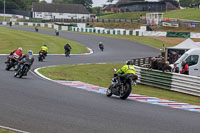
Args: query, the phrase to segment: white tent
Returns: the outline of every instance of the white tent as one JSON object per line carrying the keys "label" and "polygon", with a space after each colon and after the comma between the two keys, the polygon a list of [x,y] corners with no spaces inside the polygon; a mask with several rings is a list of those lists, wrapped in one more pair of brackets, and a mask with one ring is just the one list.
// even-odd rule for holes
{"label": "white tent", "polygon": [[200,48],[200,45],[189,38],[179,44],[173,47],[168,47],[167,50],[167,59],[170,63],[170,64],[174,63],[177,59],[181,57],[184,53],[190,49]]}
{"label": "white tent", "polygon": [[199,44],[194,42],[194,41],[189,38],[179,44],[173,47],[169,47],[166,49],[176,49],[185,50],[183,49],[188,50],[194,48],[200,48],[200,45]]}

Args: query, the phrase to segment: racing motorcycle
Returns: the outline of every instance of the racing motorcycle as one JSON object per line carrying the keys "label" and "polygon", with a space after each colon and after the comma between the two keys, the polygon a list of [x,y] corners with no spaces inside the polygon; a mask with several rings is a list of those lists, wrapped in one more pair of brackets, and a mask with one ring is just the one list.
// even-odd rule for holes
{"label": "racing motorcycle", "polygon": [[55,32],[57,37],[58,35],[59,37],[59,32],[58,31]]}
{"label": "racing motorcycle", "polygon": [[65,50],[65,55],[66,57],[70,57],[70,50]]}
{"label": "racing motorcycle", "polygon": [[[137,75],[129,74],[126,75],[122,74],[123,75],[119,74],[114,74],[114,77],[112,79],[112,83],[107,90],[106,95],[109,97],[111,97],[113,94],[120,97],[120,98],[125,100],[129,96],[132,91],[132,87],[133,85],[136,86],[136,81],[138,78],[138,76]],[[116,71],[118,70],[114,69],[116,73]]]}
{"label": "racing motorcycle", "polygon": [[21,76],[27,76],[27,73],[29,70],[30,63],[24,63],[20,64],[20,65],[17,71],[14,75],[14,77],[20,76],[18,77],[21,78],[23,77]]}
{"label": "racing motorcycle", "polygon": [[17,64],[20,57],[15,53],[14,54],[7,57],[8,58],[6,63],[5,61],[6,67],[5,69],[8,71],[13,67],[15,70],[15,67]]}
{"label": "racing motorcycle", "polygon": [[42,62],[45,58],[44,50],[43,52],[42,49],[39,53],[38,59],[39,63],[41,61]]}
{"label": "racing motorcycle", "polygon": [[99,47],[102,52],[104,50],[104,46],[102,45],[99,46]]}
{"label": "racing motorcycle", "polygon": [[38,32],[38,27],[35,27],[35,32]]}

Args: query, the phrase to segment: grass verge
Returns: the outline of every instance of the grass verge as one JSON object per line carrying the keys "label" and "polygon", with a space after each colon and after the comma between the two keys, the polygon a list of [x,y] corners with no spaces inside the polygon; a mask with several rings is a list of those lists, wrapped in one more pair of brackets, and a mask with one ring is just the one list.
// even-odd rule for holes
{"label": "grass verge", "polygon": [[13,132],[2,129],[0,129],[0,133],[15,133]]}
{"label": "grass verge", "polygon": [[187,9],[177,10],[176,10],[164,13],[164,17],[169,18],[167,17],[172,18],[176,18],[189,20],[193,20],[200,21],[200,9],[196,8],[185,8]]}
{"label": "grass verge", "polygon": [[67,42],[71,45],[72,49],[71,53],[74,54],[84,53],[88,52],[87,48],[79,43],[65,39],[59,37],[46,35],[38,33],[23,31],[22,31],[11,29],[0,27],[0,53],[2,54],[6,54],[10,53],[13,50],[19,47],[21,47],[24,49],[24,53],[28,51],[30,49],[34,51],[34,53],[38,53],[38,52],[43,44],[47,44],[47,45],[49,49],[49,54],[63,54],[64,52],[64,46],[66,43]]}
{"label": "grass verge", "polygon": [[[105,87],[107,88],[110,84],[111,83],[111,79],[114,73],[113,68],[115,68],[119,69],[125,63],[114,63],[110,64],[97,64],[77,65],[66,65],[54,67],[44,68],[38,71],[47,77],[56,80],[76,81],[80,81],[100,86]],[[137,86],[133,88],[133,93],[162,98],[179,102],[184,102],[189,103],[195,105],[200,105],[200,97],[197,97],[180,93],[170,91],[141,85],[137,85]]]}
{"label": "grass verge", "polygon": [[[164,12],[164,18],[173,18],[191,20],[200,21],[200,9],[196,8],[187,8],[185,9],[179,10],[175,10],[167,12]],[[99,18],[104,19],[140,19],[140,15],[145,16],[147,15],[145,14],[149,12],[127,12],[125,13],[114,13],[104,14],[104,15],[99,17]]]}
{"label": "grass verge", "polygon": [[98,22],[94,22],[92,23],[88,23],[93,27],[100,27],[112,29],[117,28],[130,29],[128,30],[133,29],[140,29],[140,26],[145,26],[145,24],[136,23],[126,22],[112,22],[106,23]]}
{"label": "grass verge", "polygon": [[[11,17],[5,17],[6,22],[7,21],[10,21]],[[0,21],[3,21],[4,20],[4,16],[0,16]]]}
{"label": "grass verge", "polygon": [[140,19],[140,15],[145,16],[146,16],[146,12],[127,12],[125,13],[117,13],[111,14],[100,16],[98,17],[101,19],[134,19],[135,20]]}

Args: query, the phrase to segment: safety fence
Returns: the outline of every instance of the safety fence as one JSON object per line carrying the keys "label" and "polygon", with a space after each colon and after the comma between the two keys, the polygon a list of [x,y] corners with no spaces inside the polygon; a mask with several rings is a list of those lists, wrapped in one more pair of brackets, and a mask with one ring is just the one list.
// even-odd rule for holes
{"label": "safety fence", "polygon": [[152,57],[145,57],[147,58],[143,58],[133,59],[131,60],[133,64],[133,65],[143,67],[149,67],[150,65],[150,64]]}
{"label": "safety fence", "polygon": [[[139,29],[130,30],[122,29],[107,29],[99,27],[79,27],[73,26],[72,24],[64,25],[60,24],[44,23],[40,23],[22,22],[12,22],[12,25],[30,26],[46,27],[55,29],[60,30],[70,31],[81,32],[93,33],[104,34],[121,35],[125,35],[142,36],[146,36],[163,37],[174,37],[191,38],[200,38],[200,33],[190,32],[169,32],[151,31],[146,31],[146,26],[141,26],[141,28]],[[9,22],[1,22],[0,20],[0,25],[9,25]]]}
{"label": "safety fence", "polygon": [[134,66],[136,70],[136,72],[139,77],[139,78],[138,82],[142,84],[147,85],[164,89],[174,91],[179,92],[196,96],[200,96],[200,77],[197,77],[185,75],[174,73],[158,71],[159,70],[151,70],[146,68],[142,68],[137,66]]}

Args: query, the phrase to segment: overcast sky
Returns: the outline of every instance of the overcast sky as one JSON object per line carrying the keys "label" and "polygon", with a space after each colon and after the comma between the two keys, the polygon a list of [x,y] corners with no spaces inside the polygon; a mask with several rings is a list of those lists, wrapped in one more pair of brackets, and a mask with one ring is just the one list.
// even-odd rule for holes
{"label": "overcast sky", "polygon": [[[107,0],[93,0],[93,7],[100,6],[104,5],[102,4],[109,4],[105,2],[107,2]],[[114,0],[113,4],[114,3],[119,0]]]}

